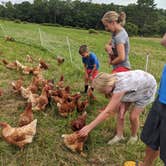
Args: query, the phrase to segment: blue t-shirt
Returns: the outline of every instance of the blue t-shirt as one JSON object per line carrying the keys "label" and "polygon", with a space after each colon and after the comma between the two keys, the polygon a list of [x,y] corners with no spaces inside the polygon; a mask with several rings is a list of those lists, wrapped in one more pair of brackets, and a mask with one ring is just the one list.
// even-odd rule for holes
{"label": "blue t-shirt", "polygon": [[99,67],[99,62],[96,55],[95,54],[91,52],[88,57],[82,57],[82,62],[88,67],[86,68],[92,70],[93,69],[95,64],[96,64],[96,68],[98,71]]}
{"label": "blue t-shirt", "polygon": [[158,92],[159,96],[159,101],[164,104],[166,104],[166,66],[165,64],[163,71],[160,83],[160,87]]}

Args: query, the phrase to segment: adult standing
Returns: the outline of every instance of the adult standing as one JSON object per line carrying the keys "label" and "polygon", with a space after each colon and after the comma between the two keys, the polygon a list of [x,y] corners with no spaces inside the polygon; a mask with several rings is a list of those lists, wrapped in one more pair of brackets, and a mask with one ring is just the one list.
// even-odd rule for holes
{"label": "adult standing", "polygon": [[139,116],[144,109],[144,107],[153,101],[156,92],[156,88],[157,86],[156,81],[152,75],[148,73],[141,70],[135,70],[131,71],[112,74],[103,73],[99,73],[93,81],[93,87],[99,92],[107,95],[111,95],[110,101],[109,102],[105,109],[96,117],[96,119],[79,131],[79,135],[84,137],[88,135],[91,130],[95,128],[98,124],[102,122],[106,119],[112,115],[113,116],[116,112],[116,110],[121,102],[132,102],[134,105],[133,110],[132,110],[130,115],[131,119],[131,129],[132,135],[136,135],[139,127]]}
{"label": "adult standing", "polygon": [[[129,71],[131,67],[130,66],[129,56],[130,44],[128,34],[124,28],[124,27],[126,20],[126,15],[124,12],[118,13],[114,11],[110,11],[106,13],[105,13],[102,19],[103,25],[104,25],[106,30],[111,32],[112,33],[112,37],[108,43],[107,45],[106,43],[105,49],[109,56],[109,64],[112,65],[113,68],[112,73],[115,73]],[[113,144],[118,142],[124,139],[123,133],[125,116],[125,111],[127,110],[128,106],[123,103],[121,103],[118,110],[117,115],[116,135],[109,141],[109,144]],[[137,141],[138,137],[136,136],[132,136],[129,142],[133,143],[133,142]],[[123,113],[123,114],[121,113],[122,111]]]}

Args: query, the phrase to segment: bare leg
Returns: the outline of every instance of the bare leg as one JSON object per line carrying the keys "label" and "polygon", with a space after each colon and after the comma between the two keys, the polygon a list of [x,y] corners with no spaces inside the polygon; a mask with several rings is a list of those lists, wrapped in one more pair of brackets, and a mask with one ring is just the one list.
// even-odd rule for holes
{"label": "bare leg", "polygon": [[85,74],[85,88],[84,92],[86,93],[88,89],[88,83],[89,81],[87,77],[86,76]]}
{"label": "bare leg", "polygon": [[142,108],[135,107],[131,113],[130,112],[130,117],[131,129],[131,133],[132,137],[136,137],[137,136],[137,132],[139,127],[139,118],[140,114],[145,110]]}
{"label": "bare leg", "polygon": [[125,103],[121,103],[120,105],[120,109],[117,116],[117,127],[116,128],[117,136],[122,137],[123,136],[124,124],[125,114],[128,109],[130,105],[131,104]]}
{"label": "bare leg", "polygon": [[147,146],[146,148],[146,152],[144,160],[145,161],[141,164],[139,165],[141,166],[153,166],[153,163],[159,155],[159,151],[156,151]]}

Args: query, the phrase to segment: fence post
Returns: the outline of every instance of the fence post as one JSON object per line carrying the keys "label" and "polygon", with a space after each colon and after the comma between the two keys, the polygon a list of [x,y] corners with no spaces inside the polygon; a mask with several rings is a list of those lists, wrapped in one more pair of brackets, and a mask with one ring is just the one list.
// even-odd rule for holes
{"label": "fence post", "polygon": [[146,61],[145,70],[147,73],[148,69],[149,59],[150,54],[148,52],[146,56]]}
{"label": "fence post", "polygon": [[73,63],[71,52],[70,42],[69,41],[69,37],[67,35],[66,39],[68,47],[70,58],[71,63]]}
{"label": "fence post", "polygon": [[39,30],[39,34],[41,46],[43,47],[43,43],[42,36],[40,28],[37,30]]}

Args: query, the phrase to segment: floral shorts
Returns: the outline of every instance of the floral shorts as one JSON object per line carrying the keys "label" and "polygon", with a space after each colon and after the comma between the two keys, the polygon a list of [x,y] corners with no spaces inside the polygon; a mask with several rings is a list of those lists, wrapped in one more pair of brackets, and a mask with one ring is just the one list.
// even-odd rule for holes
{"label": "floral shorts", "polygon": [[124,102],[130,102],[135,103],[135,107],[143,108],[154,101],[157,88],[156,84],[152,85],[151,86],[151,87],[140,90],[128,92],[125,94],[121,101]]}

